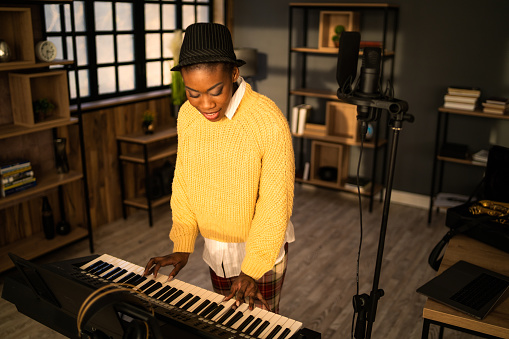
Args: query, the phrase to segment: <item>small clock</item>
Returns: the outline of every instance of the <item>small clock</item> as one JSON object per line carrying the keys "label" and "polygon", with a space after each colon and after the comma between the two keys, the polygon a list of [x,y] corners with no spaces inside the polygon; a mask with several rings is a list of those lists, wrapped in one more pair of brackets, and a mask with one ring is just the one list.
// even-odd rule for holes
{"label": "small clock", "polygon": [[57,51],[56,47],[53,42],[49,41],[41,41],[36,44],[35,48],[35,52],[38,59],[42,61],[47,62],[53,61],[56,57]]}

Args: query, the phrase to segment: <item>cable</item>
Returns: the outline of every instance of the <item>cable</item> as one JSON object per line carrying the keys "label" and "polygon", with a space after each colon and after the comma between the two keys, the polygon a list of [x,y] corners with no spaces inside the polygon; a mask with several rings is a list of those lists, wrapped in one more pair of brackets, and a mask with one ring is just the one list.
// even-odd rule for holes
{"label": "cable", "polygon": [[[360,259],[362,247],[363,235],[363,229],[362,198],[360,190],[360,169],[362,157],[364,146],[365,137],[365,133],[361,133],[361,137],[360,150],[359,156],[356,173],[357,188],[357,192],[359,209],[359,220],[360,234],[358,252],[357,258],[356,273],[356,295],[359,295],[360,265]],[[352,319],[351,332],[351,338],[354,338],[355,322],[356,312],[354,311]]]}

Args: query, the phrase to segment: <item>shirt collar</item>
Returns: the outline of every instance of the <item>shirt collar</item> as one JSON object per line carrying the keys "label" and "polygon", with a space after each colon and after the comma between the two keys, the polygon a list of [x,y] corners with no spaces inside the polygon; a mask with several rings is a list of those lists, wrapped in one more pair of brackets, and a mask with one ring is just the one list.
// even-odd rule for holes
{"label": "shirt collar", "polygon": [[236,82],[238,86],[238,88],[233,95],[227,108],[225,115],[230,121],[233,117],[242,99],[246,89],[246,83],[240,75]]}

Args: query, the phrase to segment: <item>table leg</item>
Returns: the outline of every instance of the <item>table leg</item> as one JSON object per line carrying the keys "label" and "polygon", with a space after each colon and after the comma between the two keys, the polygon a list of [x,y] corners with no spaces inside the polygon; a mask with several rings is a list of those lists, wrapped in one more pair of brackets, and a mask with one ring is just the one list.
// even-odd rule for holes
{"label": "table leg", "polygon": [[423,325],[422,334],[421,338],[423,339],[427,339],[429,335],[430,321],[427,319],[423,319]]}

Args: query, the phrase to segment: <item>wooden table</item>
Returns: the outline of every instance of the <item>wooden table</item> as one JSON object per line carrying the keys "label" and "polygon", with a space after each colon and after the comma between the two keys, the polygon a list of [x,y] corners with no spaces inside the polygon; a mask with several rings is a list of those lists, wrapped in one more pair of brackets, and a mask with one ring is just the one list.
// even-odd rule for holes
{"label": "wooden table", "polygon": [[[479,320],[461,312],[455,310],[443,304],[428,299],[424,306],[423,313],[424,322],[423,327],[422,338],[428,338],[430,324],[436,324],[441,326],[440,337],[442,337],[444,327],[452,328],[461,331],[487,338],[509,338],[509,297],[506,293],[501,302],[486,316],[484,320]],[[466,236],[462,235],[457,235],[451,239],[446,250],[438,273],[441,273],[459,260],[463,260],[479,266],[487,268],[499,273],[509,276],[509,253],[497,249]]]}

